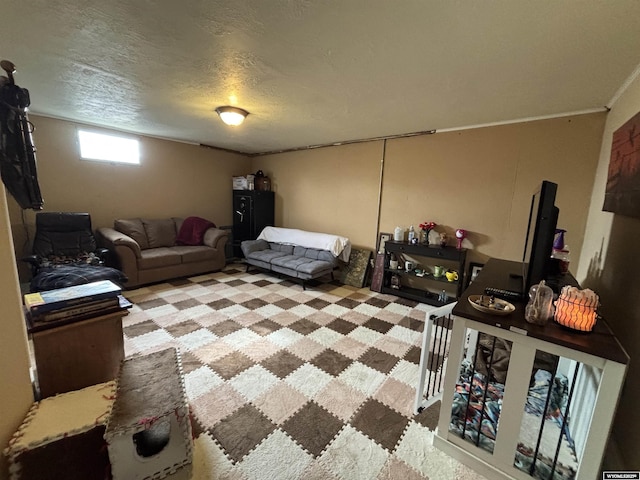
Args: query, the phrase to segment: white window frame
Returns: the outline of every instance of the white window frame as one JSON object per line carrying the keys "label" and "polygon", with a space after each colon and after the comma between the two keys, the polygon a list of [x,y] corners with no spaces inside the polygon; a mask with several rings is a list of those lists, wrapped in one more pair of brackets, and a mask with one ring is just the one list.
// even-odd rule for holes
{"label": "white window frame", "polygon": [[[104,162],[131,165],[140,165],[140,159],[141,155],[139,138],[125,134],[109,133],[81,128],[77,128],[77,137],[80,159],[82,160]],[[93,142],[98,142],[93,145],[87,142]]]}

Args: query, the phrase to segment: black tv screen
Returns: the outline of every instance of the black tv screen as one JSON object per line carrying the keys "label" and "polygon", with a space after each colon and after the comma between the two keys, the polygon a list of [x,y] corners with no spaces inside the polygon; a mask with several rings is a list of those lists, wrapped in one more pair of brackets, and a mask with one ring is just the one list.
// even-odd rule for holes
{"label": "black tv screen", "polygon": [[550,271],[552,248],[558,218],[559,210],[555,205],[555,200],[558,184],[544,180],[533,194],[531,204],[523,258],[523,293],[526,294],[531,286],[538,283],[549,275]]}

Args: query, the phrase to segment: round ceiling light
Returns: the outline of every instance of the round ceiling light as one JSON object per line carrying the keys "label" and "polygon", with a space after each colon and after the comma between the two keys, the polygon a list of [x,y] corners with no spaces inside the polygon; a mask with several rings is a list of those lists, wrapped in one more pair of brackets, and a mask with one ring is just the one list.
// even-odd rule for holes
{"label": "round ceiling light", "polygon": [[224,123],[231,126],[237,126],[243,123],[249,112],[243,109],[235,107],[229,106],[222,106],[215,109],[216,112]]}

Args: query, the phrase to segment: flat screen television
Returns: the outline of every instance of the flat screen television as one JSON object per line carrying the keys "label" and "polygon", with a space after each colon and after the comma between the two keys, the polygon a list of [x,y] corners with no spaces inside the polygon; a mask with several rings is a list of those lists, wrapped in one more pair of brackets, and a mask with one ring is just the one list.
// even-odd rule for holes
{"label": "flat screen television", "polygon": [[539,283],[542,279],[547,279],[551,271],[551,257],[559,210],[555,205],[555,199],[557,191],[557,184],[546,180],[541,183],[532,196],[525,246],[523,256],[523,288],[522,293],[526,295],[532,285]]}

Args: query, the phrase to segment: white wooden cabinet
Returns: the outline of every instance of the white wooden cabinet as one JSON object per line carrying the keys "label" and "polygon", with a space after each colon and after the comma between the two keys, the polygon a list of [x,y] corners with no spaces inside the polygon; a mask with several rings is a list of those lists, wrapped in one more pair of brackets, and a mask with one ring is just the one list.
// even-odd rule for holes
{"label": "white wooden cabinet", "polygon": [[[434,445],[490,479],[511,479],[528,480],[533,476],[513,466],[520,439],[535,358],[538,351],[546,352],[561,358],[565,365],[577,369],[572,384],[573,394],[568,412],[569,426],[580,437],[575,439],[577,458],[575,478],[580,480],[601,478],[600,468],[626,371],[629,357],[603,320],[599,320],[591,333],[574,332],[551,321],[545,326],[532,325],[524,321],[524,302],[514,303],[516,311],[510,315],[500,316],[488,315],[474,309],[468,302],[468,295],[481,294],[486,286],[506,289],[510,272],[517,271],[518,263],[492,259],[485,266],[479,277],[462,296],[453,310],[453,328],[447,368],[445,375],[440,414]],[[492,450],[479,446],[450,428],[452,405],[460,371],[459,366],[465,357],[470,359],[470,351],[479,332],[511,342],[511,350],[495,437],[492,441]]]}

